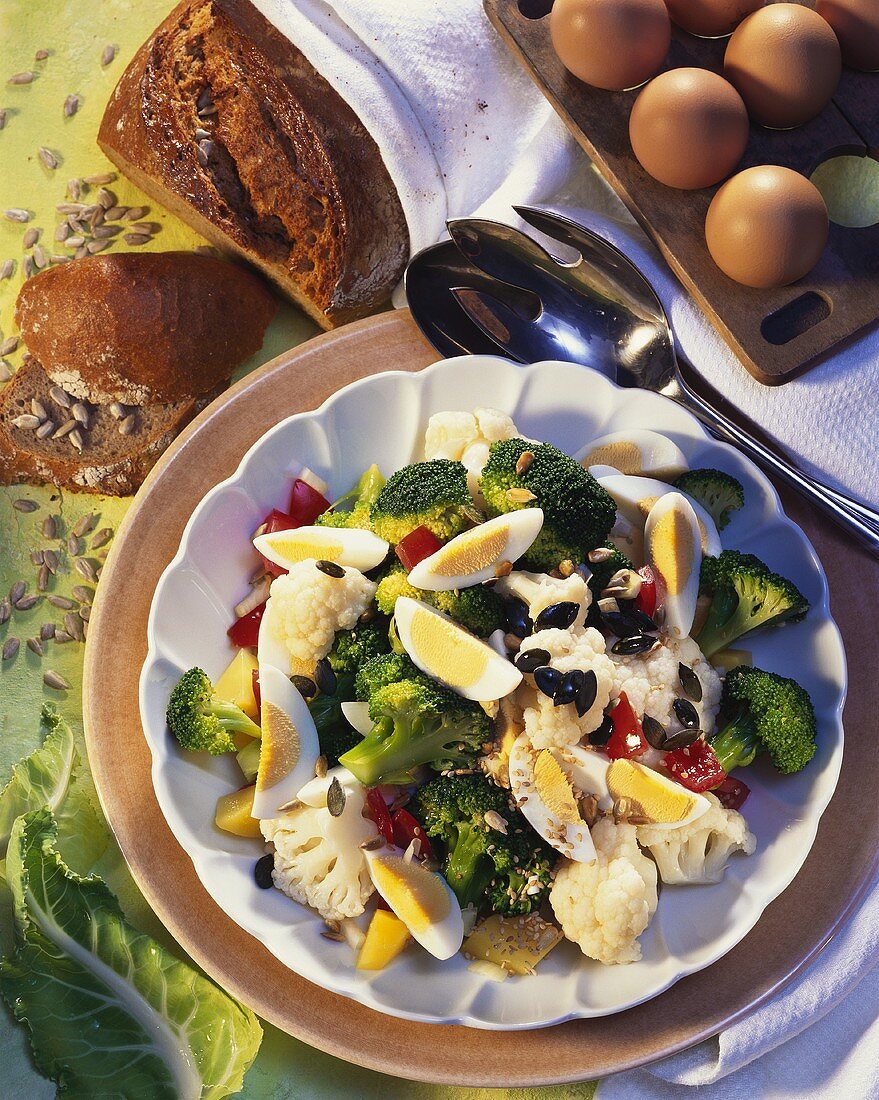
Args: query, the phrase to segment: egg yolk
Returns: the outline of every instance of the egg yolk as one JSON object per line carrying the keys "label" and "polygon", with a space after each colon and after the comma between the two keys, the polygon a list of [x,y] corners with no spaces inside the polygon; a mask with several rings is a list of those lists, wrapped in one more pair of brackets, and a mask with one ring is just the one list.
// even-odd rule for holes
{"label": "egg yolk", "polygon": [[412,932],[418,933],[443,920],[450,913],[450,901],[448,892],[439,877],[415,862],[405,862],[401,856],[378,856],[371,861],[371,874],[376,887],[397,915]]}
{"label": "egg yolk", "polygon": [[293,535],[284,539],[272,539],[271,544],[272,552],[287,562],[295,563],[314,558],[332,561],[336,561],[343,554],[343,546],[338,542],[318,540],[312,540],[302,537],[298,538]]}
{"label": "egg yolk", "polygon": [[466,634],[462,629],[434,614],[416,611],[411,624],[412,648],[424,665],[433,670],[450,686],[464,688],[476,682],[485,672],[489,658],[493,653],[487,646]]}
{"label": "egg yolk", "polygon": [[280,781],[293,770],[298,762],[301,750],[299,733],[288,715],[269,700],[263,699],[261,707],[262,733],[259,768],[256,784],[257,790],[264,790],[273,786]]}
{"label": "egg yolk", "polygon": [[622,440],[600,446],[591,451],[583,465],[588,466],[601,464],[611,466],[625,474],[639,474],[643,467],[643,458],[639,446],[629,441]]}
{"label": "egg yolk", "polygon": [[613,762],[608,770],[607,777],[608,788],[614,799],[627,798],[639,807],[645,817],[660,823],[675,823],[687,817],[694,806],[694,799],[687,792],[640,765],[620,758]]}
{"label": "egg yolk", "polygon": [[446,577],[476,573],[498,561],[506,548],[508,540],[508,530],[502,527],[496,528],[487,534],[481,534],[478,527],[472,531],[458,536],[442,550],[437,551],[432,571],[438,575]]}
{"label": "egg yolk", "polygon": [[550,814],[563,824],[582,824],[582,820],[568,777],[557,761],[548,750],[543,750],[536,759],[533,770],[535,790],[544,803]]}
{"label": "egg yolk", "polygon": [[667,512],[658,519],[653,529],[651,539],[651,556],[664,581],[669,595],[677,595],[684,589],[691,574],[695,553],[691,528],[685,517],[676,508]]}

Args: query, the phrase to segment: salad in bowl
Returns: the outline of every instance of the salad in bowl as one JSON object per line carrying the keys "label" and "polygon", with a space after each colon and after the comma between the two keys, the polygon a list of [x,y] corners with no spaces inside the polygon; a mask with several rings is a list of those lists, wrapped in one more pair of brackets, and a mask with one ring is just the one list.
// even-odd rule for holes
{"label": "salad in bowl", "polygon": [[667,900],[659,891],[721,882],[734,864],[753,858],[758,841],[749,823],[748,769],[756,759],[780,780],[809,766],[819,732],[809,692],[794,679],[754,662],[751,638],[777,634],[809,613],[809,602],[779,563],[722,542],[720,533],[748,502],[744,483],[717,468],[692,468],[673,438],[651,429],[629,428],[598,434],[574,454],[524,434],[504,411],[481,407],[429,416],[413,461],[392,470],[373,464],[335,501],[324,479],[298,464],[291,485],[278,476],[277,505],[252,532],[252,558],[228,632],[236,655],[214,681],[197,665],[177,677],[167,700],[167,725],[181,752],[234,758],[236,775],[216,802],[215,827],[251,842],[254,884],[320,916],[322,938],[338,946],[337,968],[369,973],[392,968],[411,953],[458,961],[485,979],[531,981],[565,940],[598,965],[624,967],[641,959],[643,936]]}

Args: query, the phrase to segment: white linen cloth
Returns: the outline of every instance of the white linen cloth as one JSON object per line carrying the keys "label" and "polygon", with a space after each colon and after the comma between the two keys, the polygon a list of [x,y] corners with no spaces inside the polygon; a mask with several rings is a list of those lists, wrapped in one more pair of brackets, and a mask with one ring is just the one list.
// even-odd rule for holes
{"label": "white linen cloth", "polygon": [[[349,103],[373,135],[398,190],[415,251],[444,237],[446,218],[480,213],[516,224],[511,204],[548,204],[597,230],[618,245],[649,278],[663,301],[684,354],[711,384],[760,424],[807,469],[879,506],[879,331],[875,330],[794,382],[773,389],[753,381],[679,285],[656,250],[570,138],[549,106],[509,55],[485,17],[480,0],[253,0],[257,7],[300,48],[311,63]],[[623,1100],[687,1095],[687,1086],[703,1086],[695,1095],[718,1100],[742,1096],[843,1097],[853,1100],[879,1095],[879,968],[879,884],[854,917],[799,980],[755,1014],[709,1042],[645,1069],[602,1082],[598,1100]]]}

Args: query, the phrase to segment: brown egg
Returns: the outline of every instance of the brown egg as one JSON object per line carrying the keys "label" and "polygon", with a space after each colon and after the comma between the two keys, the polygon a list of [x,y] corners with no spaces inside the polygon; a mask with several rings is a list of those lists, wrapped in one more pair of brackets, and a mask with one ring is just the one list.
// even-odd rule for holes
{"label": "brown egg", "polygon": [[816,187],[805,177],[790,169],[773,164],[750,168],[734,176],[719,189],[708,210],[705,229],[708,249],[717,266],[733,280],[751,287],[766,288],[783,286],[800,279],[812,269],[820,258],[828,236],[829,224],[826,206]]}
{"label": "brown egg", "polygon": [[664,0],[555,0],[550,17],[550,30],[553,46],[561,62],[573,75],[595,87],[612,90],[622,90],[640,86],[658,71],[664,61],[670,45],[670,22]]}
{"label": "brown egg", "polygon": [[672,21],[680,27],[693,34],[705,37],[720,37],[730,34],[744,17],[762,7],[766,0],[665,0]]}
{"label": "brown egg", "polygon": [[639,94],[630,116],[629,133],[634,155],[649,174],[668,186],[685,189],[708,187],[725,178],[736,166],[744,153],[749,133],[748,114],[740,95],[724,78],[714,72],[697,68],[678,68],[658,74]]}
{"label": "brown egg", "polygon": [[840,43],[844,63],[854,68],[867,71],[879,71],[879,3],[875,0],[818,0],[816,11],[832,26]]}
{"label": "brown egg", "polygon": [[796,4],[780,3],[764,7],[745,19],[730,38],[724,58],[724,74],[739,91],[753,119],[769,127],[788,128],[800,125],[814,117],[827,105],[836,90],[841,72],[841,58],[839,44],[829,25],[814,11]]}

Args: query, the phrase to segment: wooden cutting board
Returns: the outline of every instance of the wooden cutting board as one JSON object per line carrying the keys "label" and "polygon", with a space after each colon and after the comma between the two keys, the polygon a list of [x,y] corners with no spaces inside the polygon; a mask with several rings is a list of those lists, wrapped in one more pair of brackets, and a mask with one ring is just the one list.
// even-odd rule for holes
{"label": "wooden cutting board", "polygon": [[[752,289],[733,282],[718,269],[708,253],[704,237],[705,215],[716,188],[684,192],[661,185],[643,170],[631,152],[627,121],[638,91],[610,92],[590,87],[568,73],[557,58],[550,41],[548,19],[553,0],[483,0],[487,14],[511,50],[566,123],[570,131],[668,261],[669,265],[752,375],[765,384],[783,384],[833,352],[879,318],[879,224],[857,230],[833,224],[822,260],[810,274],[789,287],[767,290]],[[775,131],[752,125],[749,144],[740,168],[773,162],[809,175],[824,161],[836,155],[879,155],[879,75],[845,70],[835,99],[819,116],[797,130]],[[674,28],[666,69],[692,65],[720,72],[727,39],[705,40]]]}

